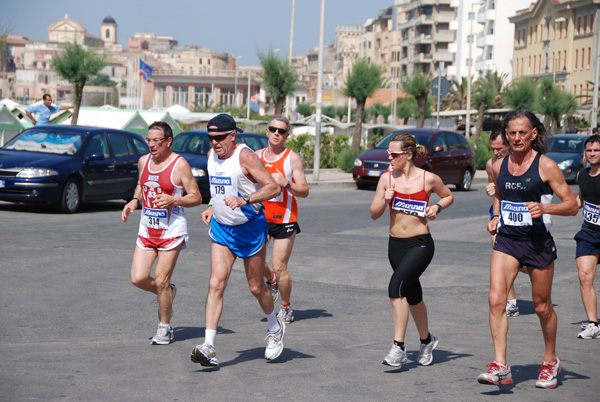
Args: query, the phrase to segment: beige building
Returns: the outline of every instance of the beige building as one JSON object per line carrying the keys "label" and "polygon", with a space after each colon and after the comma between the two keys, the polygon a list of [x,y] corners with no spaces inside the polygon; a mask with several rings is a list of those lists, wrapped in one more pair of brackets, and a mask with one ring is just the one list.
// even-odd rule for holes
{"label": "beige building", "polygon": [[58,20],[51,24],[48,29],[49,33],[49,42],[66,43],[74,42],[81,45],[96,47],[103,47],[104,43],[101,39],[88,33],[82,25],[76,21],[69,18],[67,13],[64,18]]}
{"label": "beige building", "polygon": [[552,77],[559,86],[575,95],[581,106],[589,101],[593,93],[593,86],[589,82],[595,82],[595,71],[598,52],[598,17],[600,0],[540,0],[526,9],[519,11],[509,20],[515,25],[514,44],[513,78],[525,77],[539,79],[548,76]]}

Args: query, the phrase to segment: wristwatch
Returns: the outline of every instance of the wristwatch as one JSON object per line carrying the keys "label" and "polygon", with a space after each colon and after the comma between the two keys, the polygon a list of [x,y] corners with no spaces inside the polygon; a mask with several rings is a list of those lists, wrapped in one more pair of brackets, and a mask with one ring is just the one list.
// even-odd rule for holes
{"label": "wristwatch", "polygon": [[249,195],[243,195],[242,197],[243,199],[246,203],[248,205],[250,204],[250,200]]}
{"label": "wristwatch", "polygon": [[290,189],[291,187],[291,183],[289,180],[285,186],[286,189]]}

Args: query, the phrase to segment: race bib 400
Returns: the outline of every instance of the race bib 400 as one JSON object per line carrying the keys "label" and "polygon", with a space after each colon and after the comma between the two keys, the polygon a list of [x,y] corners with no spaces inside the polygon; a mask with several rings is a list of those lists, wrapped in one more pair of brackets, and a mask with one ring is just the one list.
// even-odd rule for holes
{"label": "race bib 400", "polygon": [[527,206],[523,203],[514,202],[506,201],[501,201],[501,210],[502,218],[504,225],[511,226],[532,226],[532,217]]}

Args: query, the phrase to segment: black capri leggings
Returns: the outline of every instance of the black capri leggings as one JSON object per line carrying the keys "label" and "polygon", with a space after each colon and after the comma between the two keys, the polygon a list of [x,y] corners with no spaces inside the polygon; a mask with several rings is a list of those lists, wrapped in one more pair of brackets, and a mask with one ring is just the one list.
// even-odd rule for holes
{"label": "black capri leggings", "polygon": [[422,290],[419,278],[427,268],[433,257],[435,249],[434,243],[430,233],[409,238],[397,238],[389,236],[388,255],[391,266],[394,271],[389,283],[388,292],[390,298],[395,298],[406,297],[409,305],[415,305],[421,302],[423,298],[422,294]]}

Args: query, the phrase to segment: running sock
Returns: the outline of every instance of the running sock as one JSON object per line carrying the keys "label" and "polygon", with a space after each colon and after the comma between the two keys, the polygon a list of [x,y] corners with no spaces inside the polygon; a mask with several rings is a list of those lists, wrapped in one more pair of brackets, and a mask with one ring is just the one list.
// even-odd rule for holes
{"label": "running sock", "polygon": [[507,301],[510,305],[515,306],[517,305],[517,299],[508,299]]}
{"label": "running sock", "polygon": [[172,326],[169,324],[167,324],[159,323],[159,326],[165,328],[166,328],[170,331],[172,331]]}
{"label": "running sock", "polygon": [[268,323],[268,331],[271,332],[275,332],[277,331],[281,328],[277,319],[277,315],[274,308],[273,312],[267,315],[266,316]]}
{"label": "running sock", "polygon": [[205,329],[205,343],[206,343],[214,347],[214,341],[217,330],[209,329]]}
{"label": "running sock", "polygon": [[276,282],[276,276],[274,272],[273,271],[271,278],[268,280],[266,281],[270,284],[275,284]]}
{"label": "running sock", "polygon": [[598,326],[598,322],[596,321],[589,321],[589,323],[594,324],[597,328]]}
{"label": "running sock", "polygon": [[394,340],[394,345],[398,346],[403,349],[404,349],[405,345],[405,343],[403,342],[401,342]]}
{"label": "running sock", "polygon": [[290,305],[290,303],[287,304],[281,303],[281,306],[284,307],[289,307]]}
{"label": "running sock", "polygon": [[425,339],[420,339],[420,342],[423,344],[429,344],[431,341],[431,337],[430,333],[428,333],[428,337]]}

